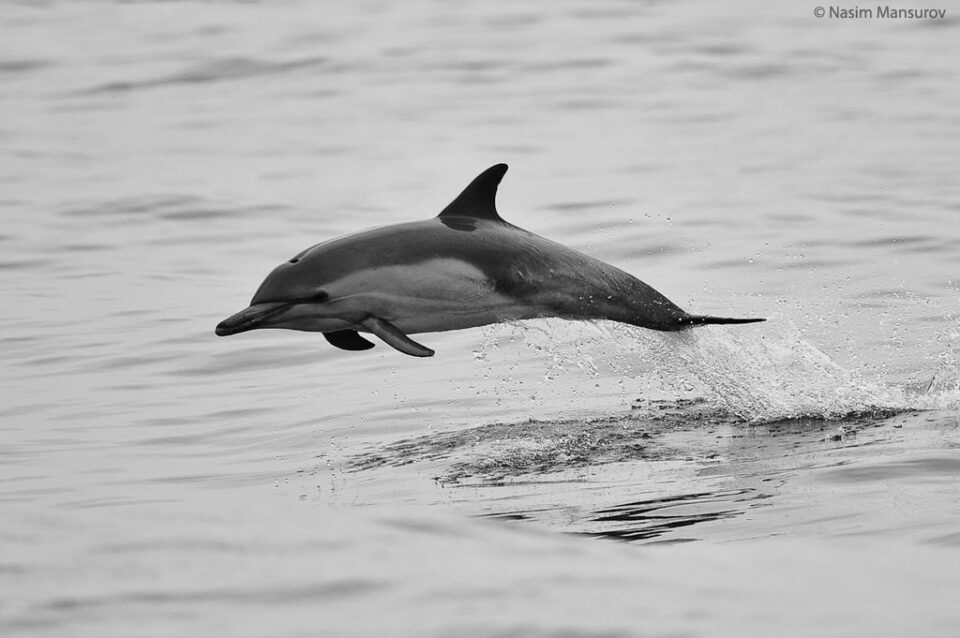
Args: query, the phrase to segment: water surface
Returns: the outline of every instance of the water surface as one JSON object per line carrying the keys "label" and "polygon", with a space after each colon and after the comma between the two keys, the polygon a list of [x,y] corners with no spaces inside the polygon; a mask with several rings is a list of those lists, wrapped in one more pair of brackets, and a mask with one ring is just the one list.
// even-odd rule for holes
{"label": "water surface", "polygon": [[[957,21],[818,21],[811,6],[750,2],[627,3],[289,3],[21,3],[3,7],[0,55],[0,267],[4,284],[0,426],[0,622],[3,636],[330,635],[623,636],[646,635],[951,635],[958,621],[960,518],[960,336]],[[435,216],[475,174],[498,161],[510,164],[497,204],[505,219],[630,271],[693,313],[770,317],[768,323],[660,335],[615,324],[542,321],[420,336],[438,355],[419,361],[381,345],[365,354],[337,351],[315,335],[268,330],[218,340],[215,323],[244,306],[267,271],[309,245],[357,229]]]}

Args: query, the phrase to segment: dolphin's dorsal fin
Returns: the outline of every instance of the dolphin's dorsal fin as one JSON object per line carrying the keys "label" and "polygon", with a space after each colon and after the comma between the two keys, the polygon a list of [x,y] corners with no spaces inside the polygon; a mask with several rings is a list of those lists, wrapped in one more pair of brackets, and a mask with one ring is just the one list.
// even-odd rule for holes
{"label": "dolphin's dorsal fin", "polygon": [[500,163],[489,168],[478,176],[439,214],[439,218],[454,217],[468,217],[496,221],[502,221],[496,209],[495,199],[498,185],[509,167],[505,164]]}

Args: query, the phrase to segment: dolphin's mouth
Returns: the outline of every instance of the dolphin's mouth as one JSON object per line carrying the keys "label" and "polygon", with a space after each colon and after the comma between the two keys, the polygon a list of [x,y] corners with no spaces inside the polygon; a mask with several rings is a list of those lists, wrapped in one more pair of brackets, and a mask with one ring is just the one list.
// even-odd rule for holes
{"label": "dolphin's mouth", "polygon": [[296,302],[272,302],[255,304],[235,314],[219,323],[215,330],[217,336],[227,336],[240,333],[261,327],[266,320],[284,311]]}

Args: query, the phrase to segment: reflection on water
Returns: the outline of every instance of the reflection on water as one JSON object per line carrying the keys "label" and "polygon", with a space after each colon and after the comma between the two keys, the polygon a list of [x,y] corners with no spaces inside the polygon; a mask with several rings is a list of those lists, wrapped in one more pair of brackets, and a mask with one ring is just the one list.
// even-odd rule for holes
{"label": "reflection on water", "polygon": [[[576,3],[449,6],[425,2],[318,7],[310,3],[24,3],[5,6],[0,57],[0,247],[4,288],[0,420],[0,634],[6,635],[312,635],[320,625],[339,635],[534,635],[737,634],[917,632],[946,635],[955,628],[956,569],[948,550],[957,545],[958,268],[956,19],[927,23],[816,20],[808,8],[753,4]],[[387,350],[343,354],[312,335],[266,331],[218,341],[212,331],[273,265],[313,243],[359,229],[434,216],[476,172],[499,161],[512,164],[498,200],[506,219],[628,270],[693,312],[773,317],[768,324],[664,336],[612,325],[552,321],[431,335],[439,356],[424,363]],[[639,541],[701,541],[657,550],[591,541],[579,535],[617,536]]]}

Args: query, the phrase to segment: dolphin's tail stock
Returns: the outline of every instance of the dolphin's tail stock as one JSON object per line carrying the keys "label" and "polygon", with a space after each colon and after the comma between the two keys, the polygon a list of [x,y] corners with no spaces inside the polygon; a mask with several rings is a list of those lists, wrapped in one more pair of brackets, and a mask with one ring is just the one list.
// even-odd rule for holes
{"label": "dolphin's tail stock", "polygon": [[703,315],[686,315],[680,319],[681,328],[712,324],[741,324],[762,322],[767,320],[764,318],[735,318],[719,317]]}
{"label": "dolphin's tail stock", "polygon": [[[674,304],[654,289],[630,276],[636,284],[641,287],[641,294],[634,295],[632,299],[640,303],[628,305],[612,303],[602,307],[605,312],[600,318],[610,319],[653,330],[670,332],[684,330],[699,326],[711,324],[743,324],[767,321],[765,318],[733,318],[690,314]],[[581,318],[586,314],[582,312],[577,314]]]}

